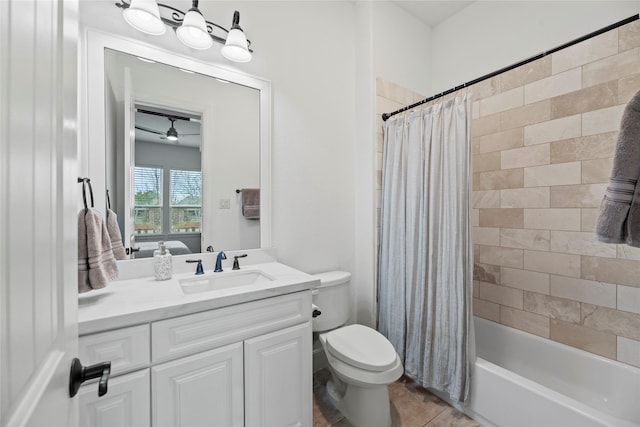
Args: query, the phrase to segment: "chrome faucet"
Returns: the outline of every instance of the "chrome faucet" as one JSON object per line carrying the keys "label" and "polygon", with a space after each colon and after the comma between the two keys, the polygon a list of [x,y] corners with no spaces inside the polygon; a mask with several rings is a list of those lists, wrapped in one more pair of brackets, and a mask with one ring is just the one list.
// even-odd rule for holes
{"label": "chrome faucet", "polygon": [[226,254],[222,251],[220,251],[217,256],[216,261],[214,272],[221,272],[223,271],[222,266],[222,260],[226,260],[227,259]]}

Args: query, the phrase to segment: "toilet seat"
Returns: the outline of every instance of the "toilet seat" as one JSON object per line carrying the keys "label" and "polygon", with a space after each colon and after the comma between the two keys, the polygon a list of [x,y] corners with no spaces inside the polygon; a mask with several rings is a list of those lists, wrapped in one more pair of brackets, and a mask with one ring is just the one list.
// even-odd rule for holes
{"label": "toilet seat", "polygon": [[331,355],[349,365],[365,370],[375,372],[381,372],[386,371],[396,366],[398,357],[394,348],[390,342],[381,334],[377,331],[364,325],[354,324],[345,326],[325,334],[326,346]]}

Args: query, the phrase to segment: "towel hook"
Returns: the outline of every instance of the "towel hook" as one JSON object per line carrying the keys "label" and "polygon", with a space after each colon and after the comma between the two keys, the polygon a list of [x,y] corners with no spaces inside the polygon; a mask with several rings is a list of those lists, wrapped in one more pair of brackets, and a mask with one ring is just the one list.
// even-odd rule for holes
{"label": "towel hook", "polygon": [[78,183],[82,182],[82,190],[83,202],[85,210],[85,216],[88,211],[87,201],[86,196],[86,186],[88,186],[90,195],[91,205],[92,209],[94,206],[94,200],[92,188],[89,178],[78,178]]}

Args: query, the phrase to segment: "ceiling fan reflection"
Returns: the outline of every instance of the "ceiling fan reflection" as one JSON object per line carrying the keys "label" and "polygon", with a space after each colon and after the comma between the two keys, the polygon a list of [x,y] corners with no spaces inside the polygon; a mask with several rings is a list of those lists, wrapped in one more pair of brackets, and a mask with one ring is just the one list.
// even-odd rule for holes
{"label": "ceiling fan reflection", "polygon": [[[172,142],[179,143],[179,134],[174,125],[176,120],[181,120],[200,123],[201,120],[189,117],[170,115],[164,113],[137,108],[136,111],[141,113],[165,117],[171,122],[170,128],[166,132],[157,130],[142,126],[136,125],[135,129],[155,134],[160,135],[160,139],[167,140]],[[180,136],[191,136],[200,135],[200,133],[181,133]]]}

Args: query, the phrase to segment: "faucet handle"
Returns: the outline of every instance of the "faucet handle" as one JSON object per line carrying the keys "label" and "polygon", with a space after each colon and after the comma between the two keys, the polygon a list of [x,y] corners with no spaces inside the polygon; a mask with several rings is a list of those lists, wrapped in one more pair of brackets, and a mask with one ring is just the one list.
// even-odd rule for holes
{"label": "faucet handle", "polygon": [[191,263],[197,263],[195,275],[199,275],[204,274],[204,272],[201,259],[193,260],[195,259],[189,259],[184,262]]}
{"label": "faucet handle", "polygon": [[244,254],[240,255],[234,256],[234,261],[233,265],[232,270],[239,270],[240,268],[238,260],[238,258],[243,258],[248,256],[247,254]]}

